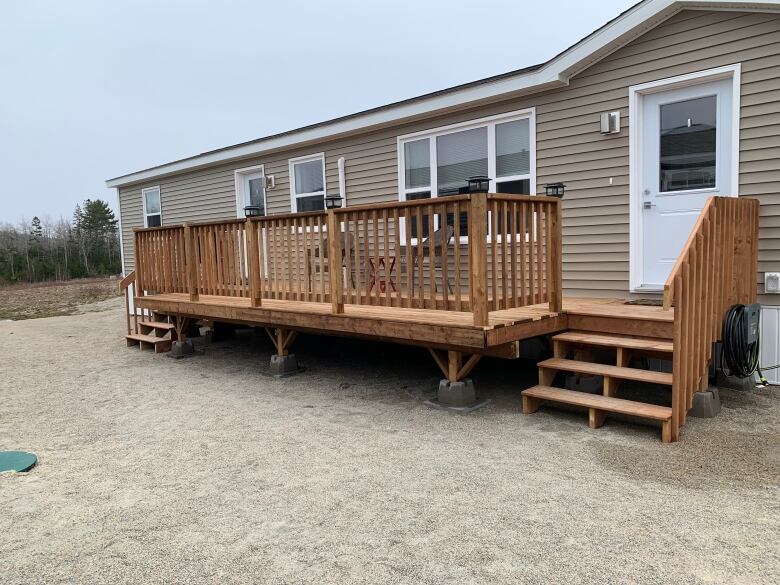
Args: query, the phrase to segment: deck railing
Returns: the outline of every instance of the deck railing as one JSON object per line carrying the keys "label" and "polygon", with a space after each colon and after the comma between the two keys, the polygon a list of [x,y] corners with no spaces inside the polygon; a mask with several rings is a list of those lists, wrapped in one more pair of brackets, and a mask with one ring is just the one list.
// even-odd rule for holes
{"label": "deck railing", "polygon": [[288,214],[238,220],[137,229],[135,235],[136,289],[142,293],[187,293],[196,301],[200,294],[250,298],[251,306],[262,306],[263,299],[332,303],[333,312],[342,313],[345,305],[374,305],[402,308],[423,308],[473,313],[476,325],[487,325],[489,312],[547,302],[552,312],[560,312],[562,282],[560,200],[551,197],[477,193],[432,199],[350,207],[322,212]]}
{"label": "deck railing", "polygon": [[664,287],[664,307],[675,307],[672,404],[672,433],[675,441],[679,429],[685,422],[687,413],[692,405],[694,392],[707,388],[709,364],[713,356],[713,343],[720,340],[725,312],[734,303],[754,303],[757,297],[757,270],[759,201],[754,199],[719,197],[710,197],[702,211]]}

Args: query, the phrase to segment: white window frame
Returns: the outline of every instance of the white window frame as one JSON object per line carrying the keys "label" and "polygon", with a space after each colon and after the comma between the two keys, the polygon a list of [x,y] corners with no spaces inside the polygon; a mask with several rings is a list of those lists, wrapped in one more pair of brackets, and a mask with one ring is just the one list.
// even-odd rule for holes
{"label": "white window frame", "polygon": [[324,210],[324,202],[327,195],[327,179],[325,162],[325,156],[324,152],[292,158],[288,160],[289,168],[290,185],[291,207],[291,212],[298,213],[298,205],[297,201],[299,197],[307,197],[319,195],[319,191],[315,192],[296,194],[294,166],[297,164],[320,160],[323,177],[323,190],[322,190],[323,206]]}
{"label": "white window frame", "polygon": [[[407,201],[407,195],[430,191],[432,199],[438,198],[437,189],[437,175],[436,138],[440,136],[483,127],[487,127],[488,167],[488,177],[490,177],[489,192],[495,192],[497,183],[528,179],[530,195],[536,195],[536,140],[535,107],[524,109],[416,132],[398,136],[397,142],[399,201]],[[529,174],[496,178],[496,156],[495,125],[523,119],[529,119]],[[406,188],[405,181],[405,161],[404,144],[422,139],[429,139],[430,185],[426,187]],[[402,225],[401,236],[405,241],[405,226]],[[468,236],[461,236],[461,242],[468,242]],[[412,237],[412,244],[416,243]]]}
{"label": "white window frame", "polygon": [[[161,193],[161,189],[159,185],[151,187],[143,188],[141,193],[142,195],[142,202],[144,222],[144,227],[148,229],[148,215],[160,215],[160,226],[164,225],[163,224],[162,202]],[[156,191],[157,191],[160,206],[159,204],[160,209],[159,213],[147,214],[146,193]]]}
{"label": "white window frame", "polygon": [[234,177],[236,200],[236,210],[238,219],[245,217],[244,207],[249,205],[247,198],[248,194],[245,188],[246,176],[259,173],[263,182],[263,203],[266,216],[268,215],[267,194],[265,186],[265,180],[264,165],[261,164],[234,170]]}

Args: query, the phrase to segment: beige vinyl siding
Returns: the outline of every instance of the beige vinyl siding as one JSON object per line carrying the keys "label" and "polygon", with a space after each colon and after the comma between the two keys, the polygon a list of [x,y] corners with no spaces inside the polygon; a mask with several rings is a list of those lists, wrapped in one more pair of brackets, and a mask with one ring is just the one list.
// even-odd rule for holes
{"label": "beige vinyl siding", "polygon": [[[563,218],[564,248],[564,284],[567,294],[602,296],[626,296],[629,289],[629,185],[628,86],[735,63],[742,65],[740,195],[761,199],[759,281],[763,282],[763,271],[780,269],[780,15],[767,13],[683,11],[576,75],[567,87],[349,137],[187,173],[121,190],[124,232],[128,232],[140,216],[140,187],[161,184],[164,223],[233,217],[236,212],[233,169],[264,163],[266,175],[274,174],[277,187],[267,192],[270,213],[290,211],[288,158],[324,151],[326,160],[327,192],[338,192],[337,158],[345,157],[348,206],[398,199],[397,136],[529,107],[536,109],[537,192],[542,193],[544,183],[562,180],[567,184]],[[599,113],[620,109],[622,131],[619,135],[604,136],[599,133]],[[762,301],[777,304],[777,297],[765,295]],[[126,260],[133,256],[125,239]]]}

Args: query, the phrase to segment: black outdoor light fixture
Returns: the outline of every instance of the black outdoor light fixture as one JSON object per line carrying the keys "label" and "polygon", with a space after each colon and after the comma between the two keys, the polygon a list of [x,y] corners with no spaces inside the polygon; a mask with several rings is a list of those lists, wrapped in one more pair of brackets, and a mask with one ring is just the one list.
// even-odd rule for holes
{"label": "black outdoor light fixture", "polygon": [[245,217],[255,217],[262,216],[262,207],[258,206],[249,205],[244,207]]}
{"label": "black outdoor light fixture", "polygon": [[342,204],[342,199],[340,195],[327,195],[325,198],[325,203],[326,209],[336,209],[341,208]]}
{"label": "black outdoor light fixture", "polygon": [[467,180],[468,186],[468,193],[475,193],[486,192],[489,190],[490,182],[489,177],[485,176],[472,176]]}
{"label": "black outdoor light fixture", "polygon": [[551,183],[545,184],[545,191],[547,196],[551,196],[561,198],[563,198],[565,190],[565,184],[561,182],[557,182],[555,183]]}

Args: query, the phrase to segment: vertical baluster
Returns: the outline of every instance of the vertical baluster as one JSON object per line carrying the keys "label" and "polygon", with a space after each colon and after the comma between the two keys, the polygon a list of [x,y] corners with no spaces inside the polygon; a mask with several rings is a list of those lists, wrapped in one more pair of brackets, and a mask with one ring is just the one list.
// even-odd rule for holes
{"label": "vertical baluster", "polygon": [[405,244],[406,266],[406,288],[401,290],[406,290],[403,306],[408,307],[413,306],[412,300],[414,296],[413,283],[413,276],[414,272],[411,240],[412,224],[410,207],[406,206],[404,209],[404,232]]}
{"label": "vertical baluster", "polygon": [[449,301],[449,276],[448,272],[449,256],[449,243],[447,237],[448,230],[447,217],[448,204],[445,199],[445,203],[438,203],[439,213],[439,223],[440,229],[442,277],[442,283],[443,305],[444,310],[450,310]]}
{"label": "vertical baluster", "polygon": [[454,251],[454,302],[456,311],[462,311],[461,260],[461,250],[460,246],[461,228],[461,201],[456,201],[453,205],[453,229],[454,233],[453,237]]}
{"label": "vertical baluster", "polygon": [[402,306],[402,293],[403,289],[401,280],[401,240],[399,211],[399,207],[393,207],[393,230],[395,262],[395,280],[397,281],[395,295],[394,304],[397,308]]}
{"label": "vertical baluster", "polygon": [[492,296],[489,294],[489,305],[492,310],[498,310],[500,306],[498,279],[499,268],[497,255],[499,246],[498,221],[498,202],[492,199],[488,199],[488,208],[490,216],[490,255],[491,259],[490,263],[490,267],[492,287]]}
{"label": "vertical baluster", "polygon": [[501,233],[502,240],[501,253],[501,263],[502,269],[501,273],[502,293],[502,308],[506,309],[512,304],[508,302],[509,296],[509,284],[508,280],[509,274],[507,267],[508,247],[511,234],[509,227],[507,212],[507,202],[504,200],[500,202],[501,208],[501,222],[502,226]]}
{"label": "vertical baluster", "polygon": [[380,239],[379,230],[378,213],[376,209],[371,211],[371,215],[373,226],[373,244],[372,248],[373,252],[374,272],[374,287],[372,291],[374,294],[374,299],[371,304],[381,305],[381,288],[380,284],[381,280],[380,255]]}
{"label": "vertical baluster", "polygon": [[381,213],[381,223],[383,231],[383,250],[382,254],[384,261],[384,279],[385,295],[384,306],[391,306],[391,296],[390,275],[390,264],[389,241],[389,227],[388,212],[387,208],[382,208]]}
{"label": "vertical baluster", "polygon": [[430,302],[425,305],[430,305],[433,309],[438,308],[438,301],[436,273],[435,224],[435,207],[432,203],[425,206],[427,213],[428,237],[427,239],[429,260],[428,264],[429,278],[429,288]]}

